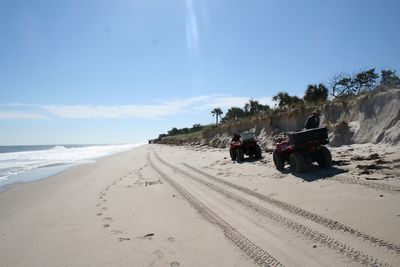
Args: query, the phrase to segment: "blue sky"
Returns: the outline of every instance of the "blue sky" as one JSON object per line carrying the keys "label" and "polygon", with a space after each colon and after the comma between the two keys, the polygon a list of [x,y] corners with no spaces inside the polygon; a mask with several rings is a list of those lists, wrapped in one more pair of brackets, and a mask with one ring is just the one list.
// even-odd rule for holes
{"label": "blue sky", "polygon": [[210,112],[213,107],[220,106],[225,112],[231,106],[242,106],[250,98],[258,99],[263,103],[272,105],[271,96],[282,90],[301,96],[308,84],[328,81],[337,72],[352,72],[371,67],[400,70],[399,1],[337,0],[333,1],[307,0],[302,1],[234,0],[116,0],[112,1],[96,0],[41,1],[1,0],[0,8],[0,145],[87,143],[133,143],[144,142],[174,127],[189,127],[196,123],[207,124],[215,122]]}

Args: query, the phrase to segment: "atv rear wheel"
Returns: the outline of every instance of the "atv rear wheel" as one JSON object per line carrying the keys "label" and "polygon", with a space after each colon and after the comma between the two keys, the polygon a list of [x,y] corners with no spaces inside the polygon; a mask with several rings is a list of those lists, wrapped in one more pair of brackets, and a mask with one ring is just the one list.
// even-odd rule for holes
{"label": "atv rear wheel", "polygon": [[236,161],[240,163],[244,161],[244,153],[242,149],[241,148],[237,148],[236,151]]}
{"label": "atv rear wheel", "polygon": [[295,173],[301,173],[305,171],[307,166],[304,158],[303,154],[299,152],[294,152],[290,154],[289,159],[290,166],[290,170]]}
{"label": "atv rear wheel", "polygon": [[332,157],[330,152],[329,149],[324,146],[322,146],[318,152],[317,157],[317,162],[320,167],[331,167],[332,165]]}
{"label": "atv rear wheel", "polygon": [[234,149],[230,149],[229,153],[230,151],[230,154],[231,160],[234,161],[236,160],[236,151]]}
{"label": "atv rear wheel", "polygon": [[255,159],[261,159],[262,155],[262,153],[261,149],[259,145],[256,145],[254,149],[254,155]]}
{"label": "atv rear wheel", "polygon": [[285,162],[283,157],[279,152],[275,151],[273,153],[273,160],[275,165],[278,170],[283,170],[284,168]]}

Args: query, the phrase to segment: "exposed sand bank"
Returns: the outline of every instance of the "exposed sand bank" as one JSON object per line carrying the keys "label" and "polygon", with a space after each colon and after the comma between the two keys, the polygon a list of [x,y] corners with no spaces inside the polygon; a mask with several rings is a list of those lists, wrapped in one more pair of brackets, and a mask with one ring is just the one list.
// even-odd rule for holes
{"label": "exposed sand bank", "polygon": [[261,161],[248,160],[241,164],[230,162],[227,149],[209,149],[198,147],[175,147],[156,145],[148,145],[101,159],[96,163],[79,166],[54,177],[33,183],[16,186],[0,194],[0,266],[254,266],[268,262],[290,266],[332,266],[345,265],[354,266],[387,263],[394,266],[400,265],[400,212],[399,208],[400,192],[400,147],[365,144],[335,148],[333,155],[336,165],[330,170],[314,169],[300,176],[278,171],[274,168],[270,154],[265,153]]}

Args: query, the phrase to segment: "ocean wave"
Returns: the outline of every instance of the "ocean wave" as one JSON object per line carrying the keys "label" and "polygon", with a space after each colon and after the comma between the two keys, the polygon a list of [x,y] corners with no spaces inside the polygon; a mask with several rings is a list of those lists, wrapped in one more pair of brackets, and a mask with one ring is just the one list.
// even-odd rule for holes
{"label": "ocean wave", "polygon": [[113,154],[119,152],[126,151],[141,145],[139,144],[127,144],[125,145],[103,145],[81,146],[71,146],[71,147],[60,145],[52,146],[48,146],[46,150],[37,150],[23,151],[4,153],[0,153],[0,181],[4,181],[10,179],[15,176],[39,168],[47,168],[62,165],[76,165],[81,163],[93,161],[98,158]]}

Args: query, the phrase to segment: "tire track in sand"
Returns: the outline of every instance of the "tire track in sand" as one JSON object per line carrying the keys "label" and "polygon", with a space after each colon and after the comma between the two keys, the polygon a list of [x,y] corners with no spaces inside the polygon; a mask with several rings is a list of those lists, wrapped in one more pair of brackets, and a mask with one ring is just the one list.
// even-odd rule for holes
{"label": "tire track in sand", "polygon": [[238,190],[242,192],[255,197],[288,212],[302,217],[324,226],[332,230],[341,231],[345,233],[355,237],[386,249],[395,252],[396,254],[400,254],[400,245],[391,243],[387,241],[369,235],[351,227],[339,222],[314,213],[293,205],[266,195],[262,194],[250,189],[230,182],[216,177],[183,162],[183,165],[196,172],[212,180],[217,182],[228,186]]}
{"label": "tire track in sand", "polygon": [[369,266],[390,266],[390,265],[356,249],[325,234],[319,232],[300,223],[294,221],[245,198],[231,192],[215,184],[202,179],[191,174],[179,168],[168,163],[162,159],[154,152],[154,154],[159,161],[173,169],[178,171],[185,175],[219,193],[237,202],[261,215],[265,216],[282,225],[301,234],[310,239],[331,248],[353,260]]}
{"label": "tire track in sand", "polygon": [[156,166],[152,161],[148,153],[148,160],[152,168],[157,172],[176,190],[201,214],[210,222],[220,227],[227,238],[228,238],[251,258],[260,266],[284,266],[281,263],[266,251],[254,243],[242,234],[207,207],[190,193],[180,185],[172,178]]}
{"label": "tire track in sand", "polygon": [[400,187],[398,186],[393,185],[384,183],[380,183],[369,181],[361,180],[349,177],[331,177],[325,179],[329,180],[333,180],[346,184],[355,184],[365,186],[371,188],[388,192],[395,194],[396,193],[400,193]]}

